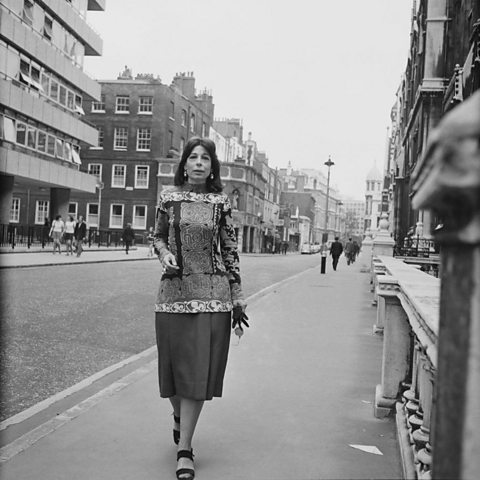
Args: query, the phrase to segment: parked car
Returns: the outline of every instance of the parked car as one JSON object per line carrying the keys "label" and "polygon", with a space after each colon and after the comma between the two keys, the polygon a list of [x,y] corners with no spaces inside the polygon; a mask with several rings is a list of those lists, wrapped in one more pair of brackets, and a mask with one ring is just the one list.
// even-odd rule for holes
{"label": "parked car", "polygon": [[310,254],[312,253],[311,249],[311,245],[307,242],[306,242],[302,244],[300,252],[302,254]]}
{"label": "parked car", "polygon": [[320,252],[321,248],[321,245],[317,243],[315,244],[311,244],[311,253],[314,254]]}

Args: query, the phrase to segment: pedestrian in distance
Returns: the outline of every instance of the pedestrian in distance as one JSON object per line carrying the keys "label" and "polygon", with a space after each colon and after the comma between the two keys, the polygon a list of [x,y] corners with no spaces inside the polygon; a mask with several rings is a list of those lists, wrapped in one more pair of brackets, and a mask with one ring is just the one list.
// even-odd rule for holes
{"label": "pedestrian in distance", "polygon": [[151,226],[147,233],[147,240],[149,248],[148,256],[151,257],[154,255],[154,228],[152,227]]}
{"label": "pedestrian in distance", "polygon": [[353,256],[353,262],[355,262],[356,258],[358,255],[360,251],[360,247],[357,241],[355,239],[353,242],[353,251],[354,249]]}
{"label": "pedestrian in distance", "polygon": [[332,265],[334,270],[336,272],[339,259],[343,251],[343,246],[341,242],[339,241],[339,237],[335,237],[334,243],[333,241],[330,248],[330,254],[332,257]]}
{"label": "pedestrian in distance", "polygon": [[74,234],[76,245],[76,257],[80,257],[83,251],[83,243],[86,237],[86,224],[84,221],[83,216],[80,215],[74,229]]}
{"label": "pedestrian in distance", "polygon": [[66,246],[66,255],[72,255],[73,257],[73,243],[75,227],[76,223],[73,217],[70,214],[65,222],[65,228],[64,235]]}
{"label": "pedestrian in distance", "polygon": [[124,243],[126,252],[127,255],[135,237],[135,235],[130,223],[127,223],[127,225],[124,230],[122,235],[122,239]]}
{"label": "pedestrian in distance", "polygon": [[155,251],[164,269],[155,306],[155,322],[158,353],[158,368],[160,397],[169,399],[173,409],[174,426],[173,433],[174,441],[177,445],[177,479],[192,480],[195,476],[193,458],[192,441],[200,414],[205,402],[215,397],[221,397],[231,335],[230,324],[239,338],[243,332],[243,325],[248,326],[245,310],[246,306],[242,292],[236,234],[233,226],[230,200],[222,190],[220,167],[214,143],[207,138],[191,137],[186,144],[174,177],[174,186],[162,191],[159,199],[154,238]]}
{"label": "pedestrian in distance", "polygon": [[52,223],[49,235],[53,240],[53,254],[55,254],[58,247],[58,253],[61,254],[61,243],[65,229],[65,225],[62,219],[61,215],[57,215]]}
{"label": "pedestrian in distance", "polygon": [[349,238],[345,245],[345,246],[344,250],[347,261],[347,265],[350,265],[354,260],[354,246],[351,238]]}

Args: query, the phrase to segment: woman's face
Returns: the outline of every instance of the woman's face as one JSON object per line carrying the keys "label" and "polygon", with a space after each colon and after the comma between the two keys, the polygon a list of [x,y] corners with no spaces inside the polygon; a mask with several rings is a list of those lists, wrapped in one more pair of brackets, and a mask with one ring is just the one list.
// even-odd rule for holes
{"label": "woman's face", "polygon": [[211,158],[204,146],[198,145],[192,151],[186,161],[184,168],[188,176],[188,180],[190,183],[201,184],[205,183],[211,172]]}

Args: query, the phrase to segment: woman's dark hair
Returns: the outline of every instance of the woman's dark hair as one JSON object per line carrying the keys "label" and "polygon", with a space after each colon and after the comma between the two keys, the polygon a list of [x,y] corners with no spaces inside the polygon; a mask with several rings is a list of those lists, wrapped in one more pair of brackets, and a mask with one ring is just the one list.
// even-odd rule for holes
{"label": "woman's dark hair", "polygon": [[55,218],[55,220],[57,220],[58,221],[61,217],[61,215],[57,215]]}
{"label": "woman's dark hair", "polygon": [[206,150],[210,157],[211,161],[211,172],[214,178],[212,179],[210,175],[206,178],[206,184],[208,191],[218,193],[222,192],[223,188],[220,177],[220,163],[216,154],[216,150],[215,143],[211,140],[207,138],[195,137],[191,137],[187,142],[185,146],[178,166],[174,178],[174,186],[181,186],[186,183],[185,172],[185,165],[188,158],[195,147],[202,146]]}

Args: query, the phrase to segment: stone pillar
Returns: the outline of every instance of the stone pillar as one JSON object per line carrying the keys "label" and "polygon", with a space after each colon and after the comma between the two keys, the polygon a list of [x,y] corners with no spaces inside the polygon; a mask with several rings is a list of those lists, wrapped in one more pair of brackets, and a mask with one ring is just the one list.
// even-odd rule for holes
{"label": "stone pillar", "polygon": [[410,327],[408,319],[398,298],[400,291],[397,280],[390,276],[379,276],[378,295],[383,297],[385,304],[385,319],[382,364],[381,384],[377,385],[375,395],[374,415],[378,418],[383,418],[392,412],[400,392],[401,383],[406,379],[409,369],[410,355]]}
{"label": "stone pillar", "polygon": [[361,251],[359,256],[360,266],[360,271],[363,272],[367,272],[367,273],[371,271],[372,253],[372,249],[373,241],[371,235],[371,231],[367,229],[366,235],[362,242]]}
{"label": "stone pillar", "polygon": [[62,188],[50,188],[50,214],[54,219],[57,215],[61,215],[64,222],[68,214],[68,209],[70,198],[70,189]]}
{"label": "stone pillar", "polygon": [[480,394],[480,150],[480,90],[466,101],[449,112],[431,134],[425,156],[416,169],[413,188],[413,208],[432,208],[443,220],[443,228],[435,233],[435,238],[441,248],[441,273],[440,312],[438,342],[438,368],[434,395],[435,399],[432,432],[433,458],[432,479],[464,479],[477,478],[480,471]]}
{"label": "stone pillar", "polygon": [[9,224],[10,220],[10,212],[12,204],[14,177],[12,176],[0,175],[0,224]]}
{"label": "stone pillar", "polygon": [[388,220],[388,214],[384,211],[381,215],[381,219],[379,223],[379,228],[373,240],[373,256],[393,256],[393,251],[395,243],[388,230],[389,225]]}

